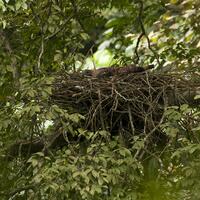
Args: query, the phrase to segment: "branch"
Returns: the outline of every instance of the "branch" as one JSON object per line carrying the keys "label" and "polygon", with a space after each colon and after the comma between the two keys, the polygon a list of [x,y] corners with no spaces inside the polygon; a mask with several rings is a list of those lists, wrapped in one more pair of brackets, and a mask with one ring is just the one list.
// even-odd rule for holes
{"label": "branch", "polygon": [[140,35],[137,41],[137,44],[135,49],[135,53],[137,57],[136,63],[137,62],[139,61],[138,50],[139,44],[141,40],[141,39],[144,35],[147,40],[148,46],[148,47],[154,55],[156,59],[159,66],[160,68],[161,64],[159,60],[159,56],[155,50],[151,47],[151,43],[149,38],[146,32],[143,22],[142,18],[143,16],[144,7],[143,2],[144,1],[140,0],[136,3],[139,3],[140,7],[138,18],[142,33]]}
{"label": "branch", "polygon": [[131,108],[129,102],[128,104],[128,111],[130,123],[133,136],[135,135],[135,128],[133,122],[133,118]]}
{"label": "branch", "polygon": [[135,49],[136,59],[135,64],[138,64],[140,58],[139,57],[138,51],[139,45],[141,40],[144,35],[144,33],[141,33],[138,38],[137,41],[136,48]]}
{"label": "branch", "polygon": [[43,55],[44,51],[44,37],[42,34],[41,43],[41,49],[38,57],[37,68],[36,74],[39,74],[41,66],[41,59]]}
{"label": "branch", "polygon": [[70,15],[65,21],[63,25],[55,32],[48,36],[43,39],[45,40],[49,40],[53,38],[63,30],[65,29],[67,23],[72,19],[73,15]]}
{"label": "branch", "polygon": [[38,24],[39,24],[41,33],[41,44],[39,56],[38,55],[37,67],[35,67],[34,72],[36,75],[40,73],[41,63],[41,59],[43,55],[44,51],[44,31],[43,29],[44,25],[42,21],[42,20],[38,14],[35,13],[37,12],[35,12],[32,4],[30,4],[30,7],[32,12],[36,19]]}

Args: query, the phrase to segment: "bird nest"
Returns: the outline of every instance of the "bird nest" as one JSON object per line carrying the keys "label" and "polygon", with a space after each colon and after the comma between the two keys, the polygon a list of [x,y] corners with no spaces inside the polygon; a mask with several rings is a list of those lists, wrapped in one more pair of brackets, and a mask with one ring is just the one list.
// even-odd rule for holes
{"label": "bird nest", "polygon": [[[200,94],[200,78],[198,74],[176,74],[172,75],[149,73],[148,71],[134,70],[127,73],[121,72],[114,70],[114,73],[107,73],[105,70],[101,73],[94,76],[92,72],[75,73],[69,74],[65,73],[58,75],[53,87],[53,92],[50,103],[55,104],[64,109],[69,113],[81,113],[86,118],[79,125],[87,130],[97,132],[100,130],[106,130],[113,136],[121,136],[125,145],[129,145],[130,141],[134,141],[134,136],[139,137],[145,141],[145,145],[153,149],[152,147],[165,147],[168,137],[162,131],[160,126],[164,121],[164,111],[167,106],[178,105],[185,103],[200,106],[200,99],[194,100],[195,95]],[[53,128],[53,134],[48,136],[45,143],[43,139],[37,137],[35,141],[19,141],[10,146],[7,151],[9,159],[15,157],[20,150],[22,156],[28,153],[34,153],[40,151],[48,152],[49,149],[55,149],[60,148],[66,145],[65,130],[59,122]],[[79,142],[81,137],[67,132],[68,142]]]}
{"label": "bird nest", "polygon": [[156,74],[144,71],[146,72],[123,74],[125,73],[112,76],[99,77],[88,76],[83,73],[63,74],[58,77],[55,84],[52,99],[53,102],[63,108],[73,113],[79,112],[86,117],[83,126],[87,129],[92,131],[103,130],[109,131],[112,135],[123,134],[127,137],[140,134],[145,135],[160,131],[160,125],[164,119],[163,114],[166,107],[170,105],[177,105],[191,101],[194,97],[194,92],[190,92],[200,86],[199,81],[199,77],[191,79],[196,81],[191,81],[189,77],[186,78],[182,75],[172,75]]}

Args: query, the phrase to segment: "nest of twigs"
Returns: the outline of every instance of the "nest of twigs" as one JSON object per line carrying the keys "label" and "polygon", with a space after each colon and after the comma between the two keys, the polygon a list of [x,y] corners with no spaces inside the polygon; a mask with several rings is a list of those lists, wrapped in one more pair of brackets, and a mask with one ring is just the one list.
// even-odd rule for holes
{"label": "nest of twigs", "polygon": [[[121,136],[126,145],[129,145],[136,135],[144,139],[146,147],[158,147],[165,148],[168,137],[162,131],[160,126],[164,121],[164,111],[167,106],[178,105],[186,103],[192,106],[200,105],[200,99],[194,100],[195,95],[200,94],[200,76],[197,74],[177,74],[171,75],[150,73],[146,71],[136,73],[133,69],[134,73],[130,72],[129,74],[123,72],[111,74],[106,72],[98,76],[94,77],[92,73],[74,73],[70,74],[64,73],[57,78],[54,84],[54,88],[50,103],[55,104],[72,113],[80,113],[86,117],[81,126],[90,131],[95,131],[104,130],[109,131],[112,136]],[[34,141],[20,141],[12,145],[8,150],[8,155],[9,159],[15,157],[20,150],[22,156],[28,153],[34,153],[40,151],[48,153],[50,149],[60,148],[66,145],[65,130],[62,129],[62,125],[58,123],[54,125],[56,132],[49,136],[45,142],[40,137]],[[69,133],[67,137],[72,142],[80,141],[79,135],[77,139],[73,134]]]}
{"label": "nest of twigs", "polygon": [[184,78],[184,75],[172,75],[156,74],[148,72],[142,72],[140,73],[120,74],[113,76],[97,78],[91,76],[87,76],[82,73],[64,74],[59,76],[59,77],[56,81],[52,98],[53,102],[65,109],[80,113],[85,116],[85,121],[83,125],[86,129],[94,131],[101,130],[107,130],[113,135],[122,134],[126,136],[131,136],[141,134],[145,135],[154,133],[160,131],[160,125],[164,119],[163,115],[164,109],[168,106],[186,103],[194,98],[194,89],[199,87],[199,77],[191,79],[196,81],[191,81],[188,76]]}

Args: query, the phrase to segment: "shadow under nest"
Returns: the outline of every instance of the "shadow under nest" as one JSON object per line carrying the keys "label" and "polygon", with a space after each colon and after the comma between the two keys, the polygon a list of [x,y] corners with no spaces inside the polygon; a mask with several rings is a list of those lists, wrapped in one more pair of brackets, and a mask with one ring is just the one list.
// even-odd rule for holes
{"label": "shadow under nest", "polygon": [[[87,76],[81,73],[65,74],[59,76],[55,83],[54,90],[52,97],[52,102],[65,109],[69,110],[73,113],[81,113],[85,118],[83,125],[85,129],[92,131],[106,130],[113,136],[117,135],[121,136],[126,144],[130,144],[133,136],[138,135],[149,140],[153,145],[165,145],[168,137],[161,131],[160,126],[163,122],[164,118],[164,111],[167,106],[175,105],[179,105],[183,103],[187,103],[189,96],[194,95],[191,91],[196,83],[192,82],[181,75],[172,75],[156,74],[145,71],[146,72],[124,74],[120,74],[113,76],[97,77]],[[186,96],[185,91],[189,91]]]}

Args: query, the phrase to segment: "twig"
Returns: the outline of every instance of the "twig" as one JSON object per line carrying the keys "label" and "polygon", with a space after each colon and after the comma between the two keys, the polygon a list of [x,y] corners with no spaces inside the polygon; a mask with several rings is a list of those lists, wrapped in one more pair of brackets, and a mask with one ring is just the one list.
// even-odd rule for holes
{"label": "twig", "polygon": [[65,21],[61,27],[55,32],[48,36],[43,39],[45,40],[49,40],[53,38],[58,34],[65,29],[67,23],[72,19],[73,15],[70,15]]}
{"label": "twig", "polygon": [[138,50],[139,44],[143,36],[145,36],[145,37],[147,40],[148,48],[151,50],[155,57],[160,68],[161,64],[159,58],[159,56],[155,50],[151,47],[151,43],[149,38],[146,32],[143,22],[142,18],[143,16],[144,7],[143,2],[144,1],[140,0],[136,3],[139,3],[140,7],[138,18],[140,25],[142,33],[140,35],[137,41],[136,47],[135,49],[135,53],[137,58],[136,62],[138,63],[139,59]]}
{"label": "twig", "polygon": [[41,39],[41,44],[39,56],[38,55],[37,68],[35,65],[34,72],[37,76],[39,74],[41,69],[40,70],[41,66],[41,59],[43,55],[44,51],[44,25],[42,21],[42,20],[39,15],[35,12],[32,4],[30,4],[30,6],[31,10],[37,21],[37,22],[40,26],[41,36],[42,34]]}
{"label": "twig", "polygon": [[99,112],[100,116],[100,119],[102,127],[103,130],[107,130],[106,129],[104,122],[103,115],[102,105],[101,92],[99,89],[98,91],[99,104],[99,108],[100,114]]}
{"label": "twig", "polygon": [[133,136],[135,135],[135,127],[134,127],[132,114],[130,105],[128,102],[128,109],[129,119],[131,126],[131,128]]}
{"label": "twig", "polygon": [[136,59],[135,64],[138,64],[140,58],[138,52],[139,45],[141,40],[144,35],[144,33],[141,33],[138,38],[137,41],[135,49]]}
{"label": "twig", "polygon": [[42,34],[41,43],[41,48],[40,53],[38,57],[37,68],[36,74],[39,74],[41,70],[41,59],[43,55],[44,51],[44,37]]}

